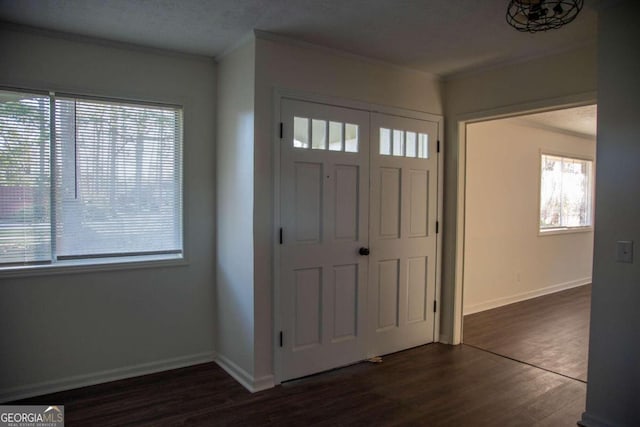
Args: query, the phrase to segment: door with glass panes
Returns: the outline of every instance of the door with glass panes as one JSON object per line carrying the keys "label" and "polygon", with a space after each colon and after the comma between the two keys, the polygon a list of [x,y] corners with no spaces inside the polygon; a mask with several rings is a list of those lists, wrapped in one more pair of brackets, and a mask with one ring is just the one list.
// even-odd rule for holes
{"label": "door with glass panes", "polygon": [[280,283],[282,331],[282,380],[295,378],[362,360],[365,354],[367,265],[365,257],[359,255],[359,249],[368,243],[368,168],[369,114],[362,111],[291,100],[282,100],[283,136],[281,150],[281,213],[282,237],[280,249]]}
{"label": "door with glass panes", "polygon": [[[433,315],[426,307],[434,301],[435,283],[435,240],[433,236],[437,197],[434,142],[438,124],[315,103],[284,99],[281,106],[282,127],[280,174],[280,222],[281,228],[279,262],[280,294],[280,381],[292,379],[356,362],[370,357],[433,341]],[[390,154],[385,153],[387,129],[390,133]]]}
{"label": "door with glass panes", "polygon": [[437,139],[438,123],[381,114],[372,113],[371,120],[370,221],[369,292],[368,322],[370,333],[368,352],[375,355],[386,354],[431,342],[434,336],[436,275],[437,179]]}

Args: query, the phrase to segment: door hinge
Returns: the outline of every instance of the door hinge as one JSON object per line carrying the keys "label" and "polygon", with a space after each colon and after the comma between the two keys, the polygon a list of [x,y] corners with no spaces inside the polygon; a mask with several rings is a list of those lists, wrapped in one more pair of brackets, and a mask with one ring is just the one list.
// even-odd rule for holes
{"label": "door hinge", "polygon": [[434,313],[437,312],[437,301],[434,300],[433,311]]}
{"label": "door hinge", "polygon": [[280,228],[279,231],[279,242],[281,246],[283,243],[283,228]]}
{"label": "door hinge", "polygon": [[437,140],[437,153],[440,153],[440,140]]}
{"label": "door hinge", "polygon": [[281,140],[283,137],[283,122],[280,122],[279,128],[280,138]]}
{"label": "door hinge", "polygon": [[279,333],[279,346],[282,347],[283,347],[283,333],[281,330]]}
{"label": "door hinge", "polygon": [[439,221],[436,221],[436,231],[435,231],[437,235],[439,232]]}

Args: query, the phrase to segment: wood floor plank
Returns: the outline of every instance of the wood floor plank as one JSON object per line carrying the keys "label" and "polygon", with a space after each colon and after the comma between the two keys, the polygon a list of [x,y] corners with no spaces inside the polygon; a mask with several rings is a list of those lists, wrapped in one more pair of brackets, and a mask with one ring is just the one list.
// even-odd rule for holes
{"label": "wood floor plank", "polygon": [[285,384],[259,393],[250,394],[215,364],[210,363],[24,400],[21,404],[65,404],[66,426],[302,426],[556,426],[575,426],[584,408],[586,385],[580,382],[464,345],[454,347],[440,344],[431,344],[384,357],[382,364],[363,363]]}
{"label": "wood floor plank", "polygon": [[584,381],[587,377],[588,342],[591,295],[591,284],[466,316],[464,316],[464,336],[463,341],[467,344]]}

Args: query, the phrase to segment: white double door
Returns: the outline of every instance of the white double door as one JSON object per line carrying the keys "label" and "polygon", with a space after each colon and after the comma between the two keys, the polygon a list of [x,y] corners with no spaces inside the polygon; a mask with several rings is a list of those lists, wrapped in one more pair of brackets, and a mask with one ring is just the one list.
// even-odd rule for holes
{"label": "white double door", "polygon": [[437,156],[436,149],[437,123],[321,104],[284,99],[281,106],[283,132],[281,140],[280,179],[279,324],[280,379],[284,381],[356,362],[372,356],[386,354],[434,341],[434,308],[436,276]]}

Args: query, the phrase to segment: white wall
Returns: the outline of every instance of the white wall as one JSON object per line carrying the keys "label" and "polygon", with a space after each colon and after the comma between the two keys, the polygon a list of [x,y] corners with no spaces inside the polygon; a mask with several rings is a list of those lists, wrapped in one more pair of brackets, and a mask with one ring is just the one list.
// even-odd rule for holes
{"label": "white wall", "polygon": [[[588,379],[586,412],[581,419],[585,426],[594,427],[614,426],[627,427],[640,425],[640,223],[640,122],[637,115],[640,110],[640,27],[637,22],[640,11],[640,4],[636,1],[620,1],[610,8],[602,10],[599,15],[598,95],[598,123],[596,220]],[[616,242],[620,240],[633,240],[635,245],[634,264],[616,263]]]}
{"label": "white wall", "polygon": [[446,129],[445,134],[445,161],[443,249],[442,303],[441,320],[441,339],[450,341],[454,336],[454,325],[457,321],[454,317],[455,302],[462,299],[456,293],[456,260],[462,249],[458,247],[456,226],[458,211],[458,162],[461,154],[458,133],[458,122],[471,116],[476,118],[502,113],[511,113],[522,112],[523,105],[531,106],[535,104],[537,108],[557,106],[559,102],[566,102],[566,98],[581,95],[592,96],[596,90],[596,46],[587,46],[573,51],[469,74],[455,76],[445,81],[443,85]]}
{"label": "white wall", "polygon": [[591,282],[593,247],[593,231],[539,236],[540,152],[557,153],[595,159],[595,138],[580,137],[519,124],[517,119],[504,119],[471,124],[467,126],[467,155],[464,264],[464,314],[469,314]]}
{"label": "white wall", "polygon": [[363,59],[352,55],[337,53],[332,50],[263,38],[259,34],[256,43],[256,113],[255,142],[255,210],[254,222],[255,268],[255,377],[260,378],[273,372],[273,288],[273,201],[273,149],[274,139],[273,96],[275,88],[295,90],[335,97],[438,114],[442,113],[440,82],[431,75]]}
{"label": "white wall", "polygon": [[182,266],[68,274],[54,274],[17,278],[0,278],[0,401],[30,395],[199,362],[212,359],[214,342],[214,244],[215,238],[214,163],[214,135],[215,65],[211,60],[53,35],[19,31],[5,27],[0,30],[0,85],[180,104],[184,106],[184,187],[185,249],[189,262]]}
{"label": "white wall", "polygon": [[[218,362],[238,379],[246,383],[250,383],[254,370],[254,298],[253,239],[254,143],[254,94],[255,42],[251,40],[221,59],[218,64],[217,83],[217,204],[217,282],[216,299],[217,329],[216,346]],[[252,389],[252,384],[245,384]]]}

